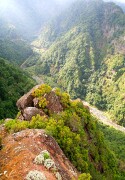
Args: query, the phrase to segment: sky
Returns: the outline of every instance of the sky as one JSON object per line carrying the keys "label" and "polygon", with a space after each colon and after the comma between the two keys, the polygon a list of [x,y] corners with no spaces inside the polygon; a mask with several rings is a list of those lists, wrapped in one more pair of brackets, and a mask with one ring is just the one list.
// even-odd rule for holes
{"label": "sky", "polygon": [[117,0],[117,2],[120,2],[125,3],[125,0]]}
{"label": "sky", "polygon": [[125,0],[103,0],[106,1],[113,1],[123,3],[125,3]]}

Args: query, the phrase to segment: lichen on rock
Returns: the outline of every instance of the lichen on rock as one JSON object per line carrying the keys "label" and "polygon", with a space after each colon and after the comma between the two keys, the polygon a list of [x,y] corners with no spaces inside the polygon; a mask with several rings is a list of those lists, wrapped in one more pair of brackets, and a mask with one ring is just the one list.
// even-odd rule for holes
{"label": "lichen on rock", "polygon": [[51,169],[51,167],[54,171],[55,170],[57,169],[55,163],[52,159],[47,159],[44,161],[44,165],[47,169]]}
{"label": "lichen on rock", "polygon": [[41,154],[40,154],[37,156],[36,157],[34,161],[35,164],[43,164],[44,162],[44,156]]}
{"label": "lichen on rock", "polygon": [[58,171],[55,175],[57,179],[58,180],[62,180],[62,178],[59,172]]}
{"label": "lichen on rock", "polygon": [[35,170],[33,171],[31,171],[27,174],[26,179],[27,180],[47,180],[45,176],[42,172]]}
{"label": "lichen on rock", "polygon": [[46,159],[49,159],[50,158],[50,154],[47,150],[43,150],[38,156],[37,155],[34,161],[35,164],[44,164]]}

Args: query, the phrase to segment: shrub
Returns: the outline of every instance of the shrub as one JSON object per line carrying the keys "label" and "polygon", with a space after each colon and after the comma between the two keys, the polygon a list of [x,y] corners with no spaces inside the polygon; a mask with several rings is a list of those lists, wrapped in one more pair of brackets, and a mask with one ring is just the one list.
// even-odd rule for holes
{"label": "shrub", "polygon": [[68,108],[70,105],[70,98],[69,94],[65,93],[62,93],[60,97],[61,97],[61,103],[64,108]]}
{"label": "shrub", "polygon": [[31,130],[32,128],[39,129],[45,129],[47,122],[47,118],[43,116],[37,115],[38,116],[33,116],[29,124],[28,125],[28,126]]}
{"label": "shrub", "polygon": [[5,128],[6,126],[7,131],[17,132],[25,129],[28,127],[29,122],[25,121],[22,121],[22,122],[18,120],[14,119],[16,120],[11,120],[5,123]]}
{"label": "shrub", "polygon": [[55,89],[55,94],[60,97],[60,99],[61,103],[64,108],[68,108],[69,107],[71,103],[70,102],[70,98],[69,94],[64,92],[62,93],[60,89],[58,88]]}
{"label": "shrub", "polygon": [[90,180],[91,179],[91,175],[88,173],[84,173],[80,175],[78,179],[79,180]]}
{"label": "shrub", "polygon": [[32,93],[32,95],[36,97],[40,97],[47,93],[47,94],[51,92],[52,88],[49,86],[45,84],[42,84],[41,86]]}
{"label": "shrub", "polygon": [[44,151],[42,152],[45,160],[48,159],[50,159],[50,155],[48,151]]}
{"label": "shrub", "polygon": [[40,106],[43,110],[47,105],[48,103],[46,99],[47,98],[41,97],[39,99],[39,108]]}

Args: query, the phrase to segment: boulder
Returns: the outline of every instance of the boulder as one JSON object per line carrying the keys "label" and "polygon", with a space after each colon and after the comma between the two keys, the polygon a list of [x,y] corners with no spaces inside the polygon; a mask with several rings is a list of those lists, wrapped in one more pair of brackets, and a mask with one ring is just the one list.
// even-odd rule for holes
{"label": "boulder", "polygon": [[[20,98],[17,102],[17,104],[16,104],[21,113],[19,117],[17,118],[21,120],[26,120],[30,121],[32,118],[32,117],[37,115],[38,114],[42,116],[47,116],[39,105],[39,98],[33,96],[34,89],[35,90],[37,89],[41,86],[39,85],[38,85],[33,88],[26,94]],[[44,94],[44,98],[46,98],[47,103],[47,107],[46,107],[49,111],[51,113],[58,113],[64,110],[63,109],[63,108],[60,102],[60,98],[58,97],[54,91],[52,91],[49,93]]]}
{"label": "boulder", "polygon": [[51,113],[58,113],[64,110],[63,109],[63,108],[60,102],[60,100],[58,96],[56,95],[54,91],[52,91],[48,94],[45,94],[44,96],[48,102],[47,104],[47,108],[49,109]]}
{"label": "boulder", "polygon": [[40,87],[40,85],[38,85],[36,86],[30,90],[27,94],[23,95],[17,102],[16,104],[19,110],[21,110],[21,111],[27,107],[32,107],[33,106],[33,102],[34,96],[33,98],[32,94],[34,91],[36,89]]}
{"label": "boulder", "polygon": [[35,107],[28,107],[24,109],[23,114],[24,120],[30,121],[32,118],[32,117],[37,115],[38,113],[40,116],[44,116],[46,114],[41,110],[43,109],[39,109]]}

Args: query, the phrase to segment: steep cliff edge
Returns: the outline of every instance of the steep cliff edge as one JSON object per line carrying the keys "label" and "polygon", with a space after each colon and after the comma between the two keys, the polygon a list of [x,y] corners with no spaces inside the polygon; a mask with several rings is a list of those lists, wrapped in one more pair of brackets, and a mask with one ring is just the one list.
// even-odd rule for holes
{"label": "steep cliff edge", "polygon": [[[54,139],[50,136],[46,135],[45,131],[43,130],[37,130],[35,129],[33,130],[28,129],[26,130],[9,135],[3,139],[3,144],[4,148],[1,150],[0,155],[0,168],[1,166],[0,175],[0,179],[3,180],[17,180],[28,179],[28,174],[30,171],[43,173],[46,179],[56,180],[57,178],[58,180],[65,179],[63,180],[72,179],[78,179],[78,173],[71,163],[69,161],[65,156],[60,148]],[[50,155],[44,159],[46,160],[41,161],[42,153],[43,152],[43,156],[47,156],[47,152]],[[40,156],[39,154],[41,154],[41,158]],[[31,179],[33,178],[32,176]]]}
{"label": "steep cliff edge", "polygon": [[[17,106],[20,111],[15,119],[6,119],[0,129],[0,136],[2,140],[0,154],[0,165],[1,169],[0,175],[2,180],[6,179],[11,180],[11,179],[28,180],[42,177],[43,180],[50,179],[59,179],[57,180],[65,179],[69,180],[73,178],[80,180],[86,178],[87,180],[94,179],[108,178],[113,179],[117,176],[118,166],[118,162],[115,156],[106,145],[103,135],[99,130],[97,126],[97,123],[90,113],[88,107],[84,106],[80,99],[75,100],[71,100],[69,94],[62,92],[57,88],[52,89],[51,87],[43,83],[42,85],[34,87],[32,90],[20,98],[17,102]],[[81,177],[78,177],[79,173]]]}

